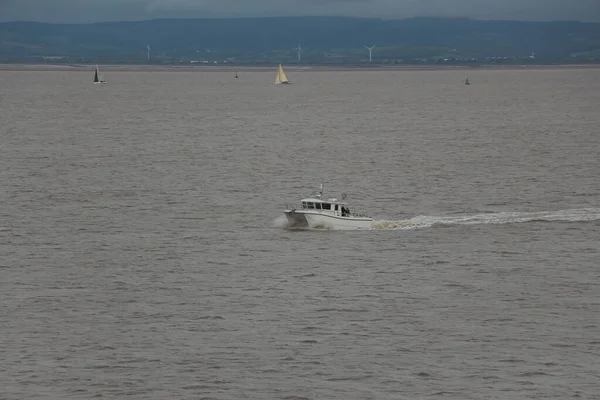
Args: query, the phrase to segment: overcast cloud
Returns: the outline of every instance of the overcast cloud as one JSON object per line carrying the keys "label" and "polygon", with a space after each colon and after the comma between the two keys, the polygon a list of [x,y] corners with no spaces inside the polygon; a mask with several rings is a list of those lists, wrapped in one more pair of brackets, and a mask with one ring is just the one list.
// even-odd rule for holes
{"label": "overcast cloud", "polygon": [[469,17],[481,19],[546,20],[576,20],[600,22],[600,0],[0,0],[0,21],[20,20],[76,23],[87,22],[137,20],[180,17],[191,18],[279,16],[354,16],[392,18],[404,18],[418,16],[438,16]]}

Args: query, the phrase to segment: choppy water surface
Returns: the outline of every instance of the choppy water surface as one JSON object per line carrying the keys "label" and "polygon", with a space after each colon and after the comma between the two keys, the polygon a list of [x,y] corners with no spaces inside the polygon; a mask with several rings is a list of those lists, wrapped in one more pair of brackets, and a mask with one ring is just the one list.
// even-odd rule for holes
{"label": "choppy water surface", "polygon": [[[469,71],[470,86],[463,85],[465,71],[286,71],[293,85],[273,86],[274,72],[242,72],[237,80],[228,72],[129,72],[104,70],[108,85],[91,85],[93,72],[0,72],[0,202],[0,355],[0,399],[128,398],[137,399],[594,399],[600,397],[600,179],[600,69]],[[374,230],[361,232],[291,231],[276,226],[284,206],[316,191],[323,179],[327,196],[347,194],[351,207],[375,217]]]}

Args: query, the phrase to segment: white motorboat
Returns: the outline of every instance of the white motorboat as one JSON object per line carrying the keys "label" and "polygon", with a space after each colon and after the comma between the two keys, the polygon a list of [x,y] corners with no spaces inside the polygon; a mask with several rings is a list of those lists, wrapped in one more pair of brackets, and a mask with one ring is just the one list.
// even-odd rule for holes
{"label": "white motorboat", "polygon": [[[306,198],[301,200],[301,204],[297,207],[293,207],[287,206],[284,213],[287,218],[288,228],[320,229],[343,230],[354,230],[358,229],[367,230],[371,229],[373,220],[371,217],[351,212],[346,203],[335,198],[322,199],[323,188],[321,184],[321,191],[313,197]],[[345,199],[345,194],[341,196]]]}

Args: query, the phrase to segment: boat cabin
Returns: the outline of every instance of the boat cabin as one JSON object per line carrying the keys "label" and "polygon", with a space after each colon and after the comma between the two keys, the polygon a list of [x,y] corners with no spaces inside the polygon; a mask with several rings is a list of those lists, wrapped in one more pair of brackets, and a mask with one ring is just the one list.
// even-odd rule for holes
{"label": "boat cabin", "polygon": [[351,215],[350,211],[346,203],[340,202],[335,198],[331,198],[327,200],[316,198],[307,198],[301,200],[301,204],[302,210],[322,212],[338,216],[346,217]]}

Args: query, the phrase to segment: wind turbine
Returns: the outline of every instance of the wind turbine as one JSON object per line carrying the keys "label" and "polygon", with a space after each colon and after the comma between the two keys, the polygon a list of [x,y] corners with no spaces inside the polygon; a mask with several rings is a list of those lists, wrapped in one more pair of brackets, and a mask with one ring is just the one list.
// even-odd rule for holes
{"label": "wind turbine", "polygon": [[369,53],[369,60],[370,64],[372,60],[372,52],[373,48],[377,45],[374,45],[370,47],[369,47],[365,45],[364,47],[367,49],[368,49]]}
{"label": "wind turbine", "polygon": [[303,51],[300,45],[300,43],[297,48],[293,48],[298,51],[298,62],[300,62],[301,58],[301,52]]}
{"label": "wind turbine", "polygon": [[147,47],[147,59],[149,63],[150,60],[150,52],[151,50],[149,44],[145,47]]}

